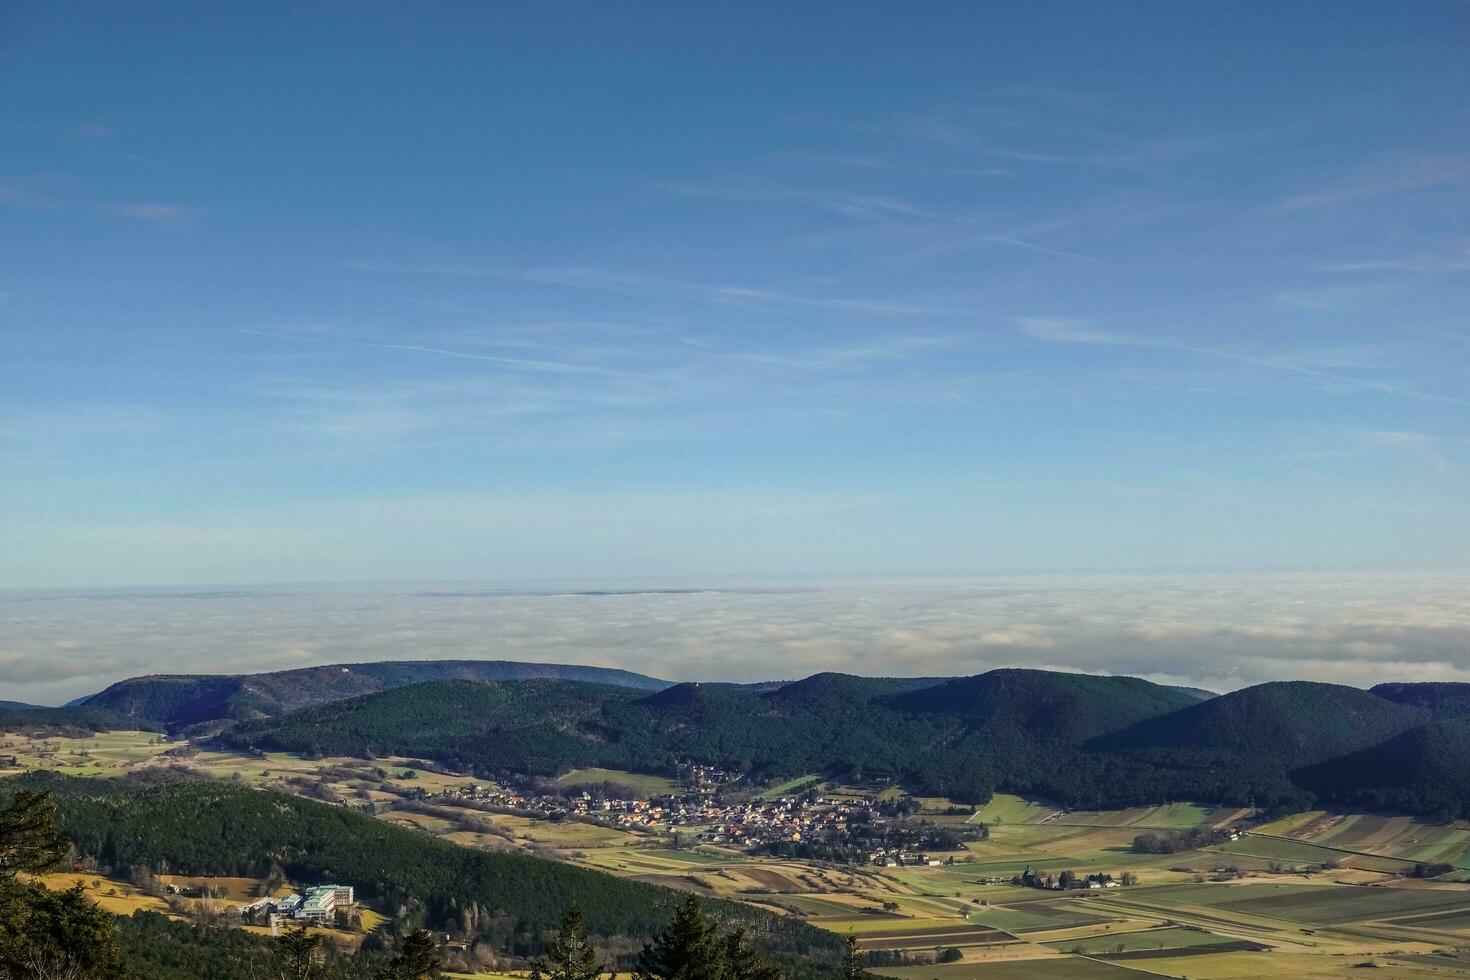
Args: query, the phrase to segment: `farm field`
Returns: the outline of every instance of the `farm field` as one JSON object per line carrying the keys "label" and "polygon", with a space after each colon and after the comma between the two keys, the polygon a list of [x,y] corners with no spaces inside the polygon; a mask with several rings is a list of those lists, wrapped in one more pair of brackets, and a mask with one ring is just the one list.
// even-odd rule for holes
{"label": "farm field", "polygon": [[779,783],[756,794],[756,799],[772,799],[800,792],[820,782],[820,776],[809,774]]}
{"label": "farm field", "polygon": [[1354,853],[1384,856],[1405,863],[1446,863],[1470,871],[1470,824],[1462,821],[1449,824],[1438,824],[1412,817],[1353,813],[1345,814],[1310,810],[1258,828],[1257,832]]}
{"label": "farm field", "polygon": [[34,769],[43,769],[76,776],[117,776],[182,744],[164,741],[157,732],[115,731],[91,734],[84,738],[51,737],[37,738],[12,733],[0,734],[0,776],[16,774]]}

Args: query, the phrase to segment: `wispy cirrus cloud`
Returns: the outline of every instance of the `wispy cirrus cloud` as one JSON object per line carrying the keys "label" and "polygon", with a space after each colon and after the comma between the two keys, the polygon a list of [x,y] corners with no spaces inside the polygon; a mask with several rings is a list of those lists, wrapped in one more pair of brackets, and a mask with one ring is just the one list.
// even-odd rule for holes
{"label": "wispy cirrus cloud", "polygon": [[1322,272],[1400,272],[1426,274],[1470,272],[1470,248],[1462,247],[1439,253],[1421,253],[1403,256],[1332,263],[1320,266]]}
{"label": "wispy cirrus cloud", "polygon": [[817,208],[850,218],[869,220],[888,218],[909,218],[932,219],[938,216],[935,212],[916,203],[895,195],[848,192],[825,189],[805,189],[780,187],[747,182],[682,182],[666,181],[654,184],[657,189],[676,195],[714,200],[800,205]]}
{"label": "wispy cirrus cloud", "polygon": [[59,210],[62,206],[59,199],[31,185],[15,182],[0,182],[0,207],[30,210]]}
{"label": "wispy cirrus cloud", "polygon": [[1363,433],[1363,438],[1371,446],[1388,449],[1411,456],[1427,464],[1438,473],[1450,473],[1454,468],[1447,452],[1448,442],[1440,437],[1417,431],[1387,430],[1376,430]]}
{"label": "wispy cirrus cloud", "polygon": [[1124,345],[1132,343],[1120,336],[1096,329],[1079,320],[1053,317],[1016,317],[1012,320],[1026,336],[1046,342],[1114,345]]}
{"label": "wispy cirrus cloud", "polygon": [[582,265],[562,265],[522,268],[455,263],[408,266],[386,266],[375,263],[354,263],[352,267],[367,271],[384,271],[457,277],[510,279],[541,285],[655,299],[676,299],[726,305],[764,305],[820,309],[877,316],[968,315],[972,310],[895,299],[805,294],[757,286],[700,282],[665,276]]}
{"label": "wispy cirrus cloud", "polygon": [[100,210],[105,213],[117,217],[164,225],[180,225],[198,219],[206,213],[203,209],[156,201],[121,201],[101,205]]}
{"label": "wispy cirrus cloud", "polygon": [[84,122],[71,127],[70,133],[74,138],[85,140],[106,140],[112,138],[115,134],[114,127],[98,122]]}
{"label": "wispy cirrus cloud", "polygon": [[1428,155],[1366,175],[1337,180],[1320,189],[1296,194],[1277,201],[1273,206],[1275,210],[1286,212],[1334,208],[1389,196],[1470,182],[1470,153]]}
{"label": "wispy cirrus cloud", "polygon": [[1325,370],[1284,358],[1247,354],[1159,337],[1137,336],[1096,329],[1083,320],[1045,317],[1011,317],[1012,321],[1024,335],[1047,342],[1173,351],[1231,363],[1297,375],[1341,390],[1374,392],[1426,402],[1470,408],[1470,399],[1422,390],[1402,382],[1363,377]]}

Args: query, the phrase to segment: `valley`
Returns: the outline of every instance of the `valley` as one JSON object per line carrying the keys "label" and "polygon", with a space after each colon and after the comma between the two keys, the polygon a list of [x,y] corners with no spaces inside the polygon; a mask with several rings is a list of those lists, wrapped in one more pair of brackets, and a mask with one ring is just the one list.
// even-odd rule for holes
{"label": "valley", "polygon": [[[576,770],[517,789],[402,756],[378,758],[217,751],[140,730],[73,737],[0,735],[0,759],[14,771],[42,769],[79,776],[144,778],[184,770],[225,783],[275,789],[367,813],[386,822],[470,848],[532,854],[633,880],[740,902],[856,940],[871,972],[901,978],[1104,978],[1146,975],[1201,978],[1272,976],[1336,977],[1372,964],[1396,977],[1470,976],[1470,894],[1470,823],[1350,811],[1306,810],[1264,819],[1250,808],[1173,803],[1115,809],[1068,809],[1013,794],[997,794],[979,807],[936,796],[909,797],[907,822],[960,832],[985,828],[947,851],[929,850],[904,863],[840,863],[769,854],[708,840],[712,827],[687,820],[618,826],[615,807],[578,809],[584,793],[595,801],[607,792],[646,799],[688,791],[675,779],[606,768]],[[884,808],[905,797],[896,787],[806,775],[772,782],[732,778],[719,795],[755,808],[801,796]],[[1172,835],[1221,827],[1223,840],[1170,853],[1139,853],[1133,841],[1142,834]],[[1115,887],[1045,889],[1012,883],[1028,868],[1039,877],[1106,875]],[[150,900],[123,882],[88,879],[98,900],[124,911]],[[1416,863],[1449,866],[1433,880],[1406,875]],[[235,879],[229,893],[249,891],[249,879]],[[551,818],[542,815],[554,800],[561,809]]]}

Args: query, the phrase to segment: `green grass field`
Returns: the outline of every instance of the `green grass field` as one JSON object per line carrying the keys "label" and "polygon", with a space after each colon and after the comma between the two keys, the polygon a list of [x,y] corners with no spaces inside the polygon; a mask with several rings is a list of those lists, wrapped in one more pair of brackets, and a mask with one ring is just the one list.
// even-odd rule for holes
{"label": "green grass field", "polygon": [[783,796],[796,794],[820,782],[821,777],[816,775],[804,775],[785,781],[763,790],[753,798],[758,799],[771,799]]}
{"label": "green grass field", "polygon": [[600,768],[586,768],[573,770],[559,777],[556,782],[563,786],[610,783],[627,786],[647,793],[652,796],[679,793],[682,787],[678,781],[666,777]]}

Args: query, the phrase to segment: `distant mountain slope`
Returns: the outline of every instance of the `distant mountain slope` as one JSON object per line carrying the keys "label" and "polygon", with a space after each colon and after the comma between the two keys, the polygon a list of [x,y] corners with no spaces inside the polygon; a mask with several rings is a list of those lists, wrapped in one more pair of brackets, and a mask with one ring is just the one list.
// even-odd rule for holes
{"label": "distant mountain slope", "polygon": [[[475,682],[449,680],[406,686],[242,724],[225,739],[237,747],[330,754],[393,754],[431,758],[486,776],[559,773],[587,765],[667,774],[688,759],[737,769],[761,778],[816,772],[900,782],[914,791],[978,802],[997,789],[1035,795],[1069,806],[1119,806],[1187,799],[1264,806],[1309,806],[1315,791],[1296,776],[1310,767],[1378,745],[1432,720],[1432,710],[1343,685],[1278,681],[1201,700],[1196,692],[1137,679],[1005,668],[967,678],[867,678],[828,672],[778,686],[683,682],[655,692],[558,680]],[[1413,701],[1434,693],[1439,710],[1451,710],[1454,691],[1415,691]]]}
{"label": "distant mountain slope", "polygon": [[[1222,695],[1097,738],[1086,744],[1084,769],[1102,774],[1106,783],[1128,785],[1139,799],[1166,800],[1192,799],[1304,809],[1312,803],[1312,792],[1293,777],[1292,771],[1379,743],[1428,720],[1426,711],[1397,704],[1357,688],[1309,682],[1272,682]],[[1101,798],[1108,796],[1107,784],[1094,787]]]}
{"label": "distant mountain slope", "polygon": [[447,661],[398,661],[330,665],[259,674],[227,675],[151,675],[121,681],[99,693],[79,700],[76,704],[107,709],[130,716],[154,720],[176,728],[212,721],[239,721],[269,717],[316,705],[432,680],[514,680],[552,678],[622,686],[640,690],[656,690],[669,686],[667,682],[620,669],[511,661]]}
{"label": "distant mountain slope", "polygon": [[1416,683],[1387,683],[1378,685],[1370,689],[1373,694],[1394,702],[1427,710],[1436,719],[1470,716],[1470,683],[1454,682],[1420,682]]}
{"label": "distant mountain slope", "polygon": [[1300,681],[1262,683],[1140,722],[1097,740],[1096,747],[1117,750],[1155,749],[1266,758],[1292,766],[1306,765],[1383,741],[1427,720],[1427,713],[1420,709],[1397,704],[1355,687]]}
{"label": "distant mountain slope", "polygon": [[0,707],[0,731],[40,734],[81,734],[92,731],[139,729],[153,731],[163,731],[163,725],[144,719],[136,718],[103,708],[87,706],[44,707],[27,705],[15,708]]}
{"label": "distant mountain slope", "polygon": [[1138,722],[1199,703],[1198,698],[1181,689],[1166,687],[1133,677],[1103,676],[1024,669],[998,669],[976,676],[955,679],[901,695],[888,702],[897,709],[918,714],[946,713],[964,719],[971,731],[1004,738],[1020,730],[1049,743],[1077,744]]}
{"label": "distant mountain slope", "polygon": [[446,682],[411,686],[245,724],[227,737],[233,745],[271,750],[358,754],[365,751],[430,757],[489,775],[511,772],[553,774],[588,765],[669,773],[680,760],[695,760],[770,776],[829,771],[900,780],[933,793],[980,800],[997,786],[1051,790],[1063,783],[1084,740],[1198,701],[1188,693],[1140,680],[1006,669],[956,680],[869,678],[827,672],[771,689],[733,684],[678,684],[652,694],[560,681],[476,683]]}
{"label": "distant mountain slope", "polygon": [[635,761],[619,742],[593,737],[606,706],[635,701],[644,694],[636,689],[558,680],[529,680],[514,682],[430,681],[308,708],[282,717],[243,724],[229,738],[233,742],[263,749],[365,757],[400,755],[430,758],[466,769],[554,774],[574,765],[621,766]]}
{"label": "distant mountain slope", "polygon": [[1470,818],[1470,717],[1433,722],[1410,730],[1374,746],[1304,769],[1294,775],[1298,781],[1329,803],[1430,814],[1446,819]]}

